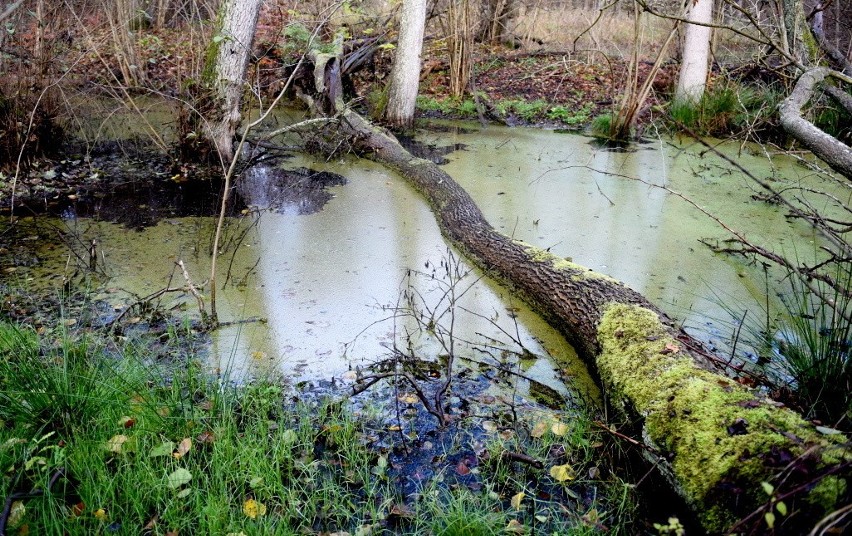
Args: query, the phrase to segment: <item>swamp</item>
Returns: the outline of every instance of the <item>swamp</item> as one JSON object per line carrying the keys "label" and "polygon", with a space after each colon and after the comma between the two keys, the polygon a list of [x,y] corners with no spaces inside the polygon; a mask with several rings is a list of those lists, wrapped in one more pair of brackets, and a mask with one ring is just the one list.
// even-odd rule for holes
{"label": "swamp", "polygon": [[[353,1],[225,0],[17,1],[0,6],[0,146],[0,534],[282,534],[353,535],[406,534],[841,534],[851,524],[849,434],[852,429],[852,168],[849,54],[848,4],[784,4],[809,14],[808,24],[787,26],[784,12],[719,1],[700,96],[681,86],[696,44],[694,7],[634,2]],[[793,46],[804,31],[815,43],[813,51]]]}

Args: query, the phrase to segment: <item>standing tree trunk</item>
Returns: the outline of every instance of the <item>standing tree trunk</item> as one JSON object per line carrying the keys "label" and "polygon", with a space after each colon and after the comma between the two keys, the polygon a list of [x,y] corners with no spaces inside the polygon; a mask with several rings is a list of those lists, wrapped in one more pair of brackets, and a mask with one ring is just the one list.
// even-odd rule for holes
{"label": "standing tree trunk", "polygon": [[208,49],[207,60],[202,78],[204,86],[209,89],[211,102],[211,116],[206,118],[203,129],[206,137],[215,148],[223,162],[230,161],[233,156],[233,139],[241,118],[240,110],[245,79],[260,8],[261,0],[224,0],[220,7],[218,18],[217,31]]}
{"label": "standing tree trunk", "polygon": [[426,0],[404,0],[400,24],[400,31],[388,94],[387,105],[384,116],[387,121],[394,126],[407,128],[412,125],[419,86],[421,59],[427,4]]}
{"label": "standing tree trunk", "polygon": [[[698,103],[702,98],[707,80],[712,27],[698,24],[687,24],[683,46],[681,70],[675,94],[675,101]],[[713,0],[695,0],[691,4],[687,13],[687,20],[703,24],[712,24],[713,10]]]}
{"label": "standing tree trunk", "polygon": [[812,56],[816,49],[816,45],[807,24],[802,0],[782,0],[784,29],[786,40],[787,52],[791,55],[798,61],[800,65],[809,66],[812,62]]}

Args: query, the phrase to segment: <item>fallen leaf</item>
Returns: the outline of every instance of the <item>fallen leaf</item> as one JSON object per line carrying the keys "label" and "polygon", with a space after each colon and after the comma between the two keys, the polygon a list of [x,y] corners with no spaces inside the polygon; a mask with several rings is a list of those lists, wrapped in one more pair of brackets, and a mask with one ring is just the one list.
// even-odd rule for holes
{"label": "fallen leaf", "polygon": [[206,444],[212,444],[215,440],[215,436],[213,432],[209,431],[204,431],[196,438],[199,443]]}
{"label": "fallen leaf", "polygon": [[354,536],[372,536],[374,532],[377,525],[371,524],[367,524],[361,526],[356,529]]}
{"label": "fallen leaf", "polygon": [[192,446],[192,439],[187,437],[182,440],[178,445],[176,450],[173,455],[174,459],[179,459],[186,455],[190,451]]}
{"label": "fallen leaf", "polygon": [[459,475],[464,476],[470,473],[470,469],[464,461],[462,460],[463,461],[459,461],[456,467],[456,471]]}
{"label": "fallen leaf", "polygon": [[24,516],[26,512],[26,508],[23,501],[14,501],[11,506],[9,513],[8,520],[8,526],[13,528],[19,525],[23,520]]}
{"label": "fallen leaf", "polygon": [[680,351],[680,347],[676,344],[672,342],[667,342],[664,349],[661,353],[667,354],[670,353],[676,353]]}
{"label": "fallen leaf", "polygon": [[569,430],[569,426],[563,422],[556,420],[551,426],[551,432],[555,435],[561,437],[565,435]]}
{"label": "fallen leaf", "polygon": [[816,426],[815,429],[822,434],[827,435],[836,435],[841,434],[843,433],[839,430],[823,426]]}
{"label": "fallen leaf", "polygon": [[155,514],[143,528],[143,530],[152,530],[156,525],[158,521],[158,515]]}
{"label": "fallen leaf", "polygon": [[184,488],[175,496],[178,498],[184,498],[188,497],[191,493],[192,492],[192,488]]}
{"label": "fallen leaf", "polygon": [[512,497],[510,501],[511,506],[516,510],[520,510],[522,502],[525,497],[525,492],[519,492]]}
{"label": "fallen leaf", "polygon": [[170,474],[167,478],[167,486],[171,489],[175,489],[189,482],[192,478],[191,472],[184,468],[178,468]]}
{"label": "fallen leaf", "polygon": [[573,468],[568,464],[552,466],[550,470],[550,474],[556,481],[563,482],[568,480],[572,480],[575,478],[575,474]]}
{"label": "fallen leaf", "polygon": [[525,526],[515,519],[511,519],[505,528],[505,532],[516,534],[524,534],[528,531]]}
{"label": "fallen leaf", "polygon": [[71,507],[71,516],[74,517],[80,516],[85,510],[85,503],[81,501],[75,504]]}
{"label": "fallen leaf", "polygon": [[389,516],[393,516],[401,518],[410,519],[414,518],[414,514],[405,504],[394,504],[389,512]]}
{"label": "fallen leaf", "polygon": [[483,430],[488,433],[493,433],[497,431],[498,427],[496,422],[489,420],[484,420],[481,425]]}
{"label": "fallen leaf", "polygon": [[255,519],[266,514],[266,507],[263,503],[259,502],[254,499],[249,499],[244,502],[243,509],[244,514],[251,519]]}
{"label": "fallen leaf", "polygon": [[124,416],[119,419],[119,425],[125,427],[123,428],[128,429],[132,427],[136,424],[136,419],[128,416]]}
{"label": "fallen leaf", "polygon": [[409,393],[405,393],[407,394],[404,394],[399,397],[399,401],[406,404],[416,404],[419,400],[416,395]]}
{"label": "fallen leaf", "polygon": [[122,453],[122,446],[128,441],[128,436],[124,435],[115,435],[109,440],[107,442],[105,446],[106,450],[118,454]]}
{"label": "fallen leaf", "polygon": [[170,456],[174,450],[175,446],[174,442],[170,441],[165,441],[160,445],[154,448],[150,451],[149,456],[150,457]]}
{"label": "fallen leaf", "polygon": [[514,436],[514,431],[512,430],[507,429],[502,431],[498,434],[501,439],[505,441],[507,441],[511,440]]}
{"label": "fallen leaf", "polygon": [[94,517],[99,520],[103,521],[107,519],[107,515],[105,509],[101,508],[100,508],[93,512]]}
{"label": "fallen leaf", "polygon": [[547,422],[543,421],[538,421],[534,426],[530,433],[533,438],[541,438],[546,432],[548,428]]}
{"label": "fallen leaf", "polygon": [[249,482],[249,486],[253,489],[257,488],[258,487],[263,484],[264,480],[262,477],[253,477]]}

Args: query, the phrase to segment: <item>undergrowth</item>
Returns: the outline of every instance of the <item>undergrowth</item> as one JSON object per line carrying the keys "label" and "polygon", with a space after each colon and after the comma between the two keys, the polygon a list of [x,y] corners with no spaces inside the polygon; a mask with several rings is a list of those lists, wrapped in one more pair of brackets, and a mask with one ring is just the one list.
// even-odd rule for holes
{"label": "undergrowth", "polygon": [[[8,500],[9,514],[0,521],[9,534],[179,533],[184,534],[454,534],[479,535],[528,532],[531,526],[562,534],[625,533],[634,513],[633,498],[605,490],[629,488],[597,482],[606,473],[594,460],[602,445],[582,420],[571,424],[543,418],[529,424],[517,423],[516,434],[495,433],[488,449],[495,454],[470,469],[482,475],[483,489],[446,484],[441,476],[427,480],[415,496],[401,497],[394,478],[415,478],[390,465],[390,452],[369,446],[375,430],[340,403],[308,396],[298,399],[273,379],[240,384],[204,371],[200,359],[190,355],[183,360],[160,359],[146,339],[113,341],[95,333],[73,333],[58,328],[35,331],[0,321],[0,495]],[[537,469],[513,460],[502,452],[522,452],[549,462]],[[563,487],[574,502],[557,503],[541,495]],[[189,324],[169,329],[169,344],[180,345]],[[578,495],[570,489],[598,489],[604,497]]]}
{"label": "undergrowth", "polygon": [[779,127],[777,115],[777,106],[783,97],[783,92],[771,85],[748,85],[730,81],[717,80],[711,83],[698,103],[672,101],[669,110],[669,115],[675,129],[680,130],[686,129],[698,136],[721,136],[734,135],[755,141],[778,135]]}

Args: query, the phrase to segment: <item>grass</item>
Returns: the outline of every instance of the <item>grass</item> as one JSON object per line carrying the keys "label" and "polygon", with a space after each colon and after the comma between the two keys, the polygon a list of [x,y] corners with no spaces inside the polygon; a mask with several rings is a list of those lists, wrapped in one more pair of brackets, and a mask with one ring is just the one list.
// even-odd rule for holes
{"label": "grass", "polygon": [[[793,290],[781,299],[786,310],[777,328],[776,349],[781,358],[781,366],[794,381],[794,389],[812,415],[832,425],[840,425],[846,428],[852,427],[852,319],[852,299],[846,294],[829,289],[827,285],[817,281],[813,283],[820,292],[816,293],[797,280],[794,280]],[[847,289],[852,287],[852,268],[847,266],[839,269],[835,275],[838,281],[844,282]]]}
{"label": "grass", "polygon": [[[548,121],[561,123],[566,126],[572,126],[583,125],[589,121],[593,105],[589,103],[577,110],[563,105],[554,105],[541,99],[531,101],[506,99],[495,103],[496,110],[503,116],[513,115],[527,123],[535,123]],[[435,112],[448,116],[466,119],[477,117],[476,102],[472,99],[455,100],[451,99],[440,99],[420,94],[417,98],[417,109],[424,113]]]}
{"label": "grass", "polygon": [[[58,329],[38,335],[28,328],[0,323],[0,496],[25,493],[37,488],[50,491],[40,496],[16,496],[8,533],[53,534],[127,534],[175,532],[185,534],[293,534],[345,532],[352,534],[501,534],[508,528],[575,534],[595,534],[604,522],[620,531],[631,518],[630,508],[608,508],[587,490],[609,487],[603,480],[591,481],[587,476],[600,447],[583,419],[556,427],[552,418],[529,416],[530,422],[503,423],[504,432],[494,436],[488,448],[495,455],[480,464],[482,492],[445,484],[441,477],[429,480],[415,502],[399,495],[393,478],[411,478],[406,474],[391,476],[390,452],[369,448],[368,415],[357,419],[338,402],[307,400],[297,402],[272,380],[240,385],[204,373],[200,362],[192,357],[170,362],[153,354],[145,340],[118,344],[95,334],[75,334]],[[504,460],[501,451],[524,452],[545,461],[542,469]],[[548,472],[552,464],[569,465],[571,478],[560,482]],[[171,330],[168,344],[181,345],[185,326]],[[529,497],[516,509],[509,498],[522,491]],[[565,499],[561,502],[539,498],[538,491]],[[178,348],[164,348],[160,355],[174,355]],[[621,482],[607,472],[606,481]]]}
{"label": "grass", "polygon": [[773,87],[764,85],[757,86],[743,85],[730,81],[718,83],[718,78],[716,83],[711,83],[698,103],[688,102],[672,102],[669,108],[669,115],[675,129],[687,129],[698,136],[723,136],[733,134],[750,139],[760,139],[778,130],[777,107],[782,98],[782,93]]}

